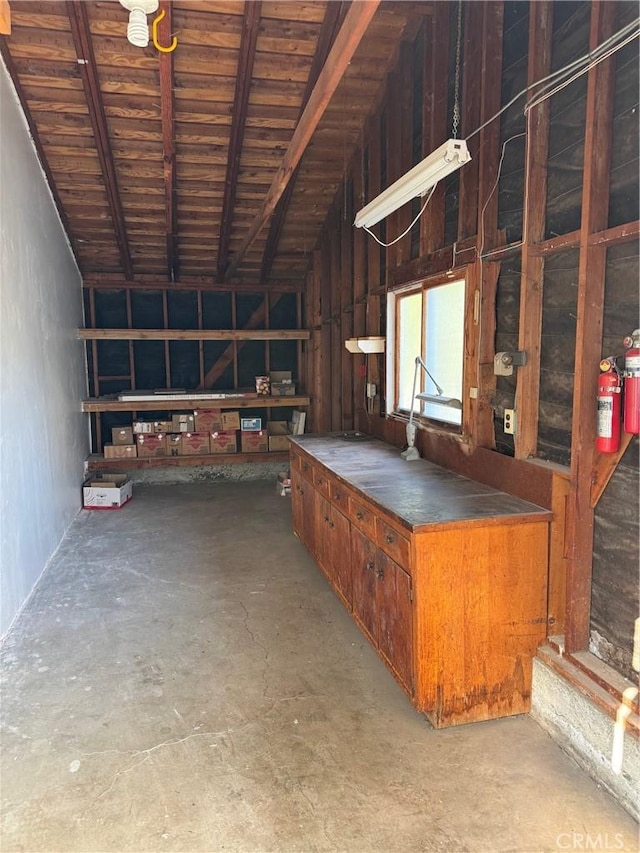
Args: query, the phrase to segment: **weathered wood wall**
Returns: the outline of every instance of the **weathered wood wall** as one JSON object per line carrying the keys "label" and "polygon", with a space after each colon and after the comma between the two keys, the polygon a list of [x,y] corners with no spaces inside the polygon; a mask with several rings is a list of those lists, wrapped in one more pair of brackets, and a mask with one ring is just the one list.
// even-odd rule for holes
{"label": "weathered wood wall", "polygon": [[[467,137],[474,160],[439,186],[426,213],[410,235],[386,251],[352,226],[352,214],[425,155],[451,135],[456,43],[456,4],[436,4],[433,16],[423,22],[412,45],[400,49],[384,95],[363,136],[361,150],[347,168],[353,184],[338,193],[314,258],[309,304],[317,306],[312,347],[314,393],[312,425],[316,429],[366,429],[401,447],[405,433],[403,420],[384,418],[384,356],[356,357],[344,350],[344,334],[384,333],[387,290],[457,267],[471,275],[481,288],[482,337],[470,339],[477,356],[478,403],[470,404],[469,433],[462,442],[426,425],[417,443],[425,457],[558,510],[553,528],[550,633],[561,633],[566,624],[571,649],[586,648],[590,629],[592,651],[629,676],[633,620],[637,616],[638,518],[635,438],[594,511],[583,509],[593,473],[575,458],[594,440],[596,362],[589,341],[602,339],[602,355],[622,355],[621,338],[638,325],[638,75],[636,42],[554,94],[531,116],[528,141],[523,97],[477,135],[472,132],[527,85],[585,53],[638,14],[636,3],[545,2],[463,3],[461,137]],[[512,377],[493,377],[493,352],[522,348],[530,353],[529,367],[517,369]],[[391,215],[376,230],[386,242],[406,228],[417,209],[415,203]],[[502,430],[504,408],[521,407],[516,441]],[[381,393],[368,405],[363,396],[364,380],[375,381]],[[598,103],[597,94],[612,76],[613,97]],[[603,329],[594,313],[602,290]],[[580,325],[583,310],[593,326]],[[592,461],[606,471],[608,459]]]}

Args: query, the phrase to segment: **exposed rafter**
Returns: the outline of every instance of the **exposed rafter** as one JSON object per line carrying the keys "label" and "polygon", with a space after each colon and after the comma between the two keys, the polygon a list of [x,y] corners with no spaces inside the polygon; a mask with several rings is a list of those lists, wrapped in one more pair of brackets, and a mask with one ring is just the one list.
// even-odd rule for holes
{"label": "exposed rafter", "polygon": [[[319,37],[317,46],[303,98],[300,113],[302,115],[321,71],[325,63],[339,27],[346,13],[345,2],[328,2]],[[262,281],[266,281],[270,275],[290,202],[292,197],[299,168],[298,164],[275,210],[272,218],[262,263],[261,277]]]}
{"label": "exposed rafter", "polygon": [[133,277],[132,263],[112,152],[109,137],[105,111],[100,89],[97,66],[93,49],[86,4],[68,1],[66,5],[71,26],[71,31],[82,78],[87,106],[91,122],[98,156],[104,181],[112,220],[124,272],[128,279]]}
{"label": "exposed rafter", "polygon": [[228,257],[240,164],[253,70],[261,11],[261,1],[245,3],[234,98],[234,105],[227,161],[223,204],[221,216],[217,266],[217,281],[224,280]]}
{"label": "exposed rafter", "polygon": [[236,273],[248,249],[254,242],[269,220],[309,142],[348,66],[364,34],[379,5],[380,0],[363,0],[357,3],[352,3],[306,107],[293,135],[282,162],[267,193],[260,210],[250,225],[249,230],[227,271],[228,278]]}
{"label": "exposed rafter", "polygon": [[[165,191],[167,273],[170,281],[175,282],[179,278],[178,255],[178,235],[176,181],[173,76],[174,52],[159,54],[159,70],[163,150],[163,172]],[[172,34],[172,5],[170,0],[163,0],[160,5],[160,9],[165,11],[165,16],[158,24],[158,34],[161,44],[170,44]]]}

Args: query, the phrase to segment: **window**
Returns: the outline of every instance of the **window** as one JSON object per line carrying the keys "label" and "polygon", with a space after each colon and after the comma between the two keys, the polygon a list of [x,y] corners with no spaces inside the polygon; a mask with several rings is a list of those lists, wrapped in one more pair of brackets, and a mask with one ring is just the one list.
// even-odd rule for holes
{"label": "window", "polygon": [[[389,295],[389,319],[393,332],[390,336],[394,341],[394,346],[390,347],[388,365],[389,385],[393,390],[388,402],[394,401],[391,411],[406,413],[411,411],[412,405],[417,414],[453,426],[460,426],[462,422],[462,408],[438,402],[438,396],[456,401],[463,401],[464,326],[465,308],[465,279],[430,286],[426,283],[417,288]],[[416,393],[428,393],[434,398],[428,401],[412,399],[416,355],[422,358],[430,376],[420,367],[416,379]]]}

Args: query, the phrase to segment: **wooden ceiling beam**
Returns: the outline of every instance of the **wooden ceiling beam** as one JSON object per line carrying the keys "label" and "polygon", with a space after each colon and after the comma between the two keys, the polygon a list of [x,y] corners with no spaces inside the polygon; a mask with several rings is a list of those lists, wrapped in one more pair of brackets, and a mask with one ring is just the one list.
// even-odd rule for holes
{"label": "wooden ceiling beam", "polygon": [[[320,32],[317,45],[301,105],[300,116],[302,115],[323,67],[335,38],[338,28],[346,15],[345,2],[328,2]],[[299,169],[299,163],[275,209],[270,226],[262,263],[261,278],[265,282],[270,275],[284,224],[293,193]]]}
{"label": "wooden ceiling beam", "polygon": [[68,0],[66,5],[71,27],[72,36],[80,69],[83,86],[109,206],[117,243],[124,272],[127,278],[133,278],[132,261],[126,231],[124,215],[118,188],[117,177],[109,137],[105,111],[100,89],[96,59],[94,54],[86,4]]}
{"label": "wooden ceiling beam", "polygon": [[282,161],[258,213],[250,225],[249,230],[227,270],[226,274],[229,278],[236,273],[245,255],[269,220],[279,200],[283,194],[315,131],[359,44],[381,0],[362,0],[351,5],[322,70]]}
{"label": "wooden ceiling beam", "polygon": [[0,0],[0,34],[5,35],[9,35],[11,32],[11,22],[10,9],[8,0]]}
{"label": "wooden ceiling beam", "polygon": [[221,213],[217,266],[217,281],[224,280],[227,265],[235,204],[236,194],[251,86],[261,12],[261,1],[245,3],[234,98],[234,105],[228,152],[222,215]]}
{"label": "wooden ceiling beam", "polygon": [[[167,274],[171,282],[176,282],[179,276],[178,235],[178,222],[176,180],[175,132],[173,82],[174,76],[174,51],[159,54],[159,71],[163,158],[163,173],[165,194]],[[170,45],[172,37],[172,0],[162,0],[159,8],[165,12],[165,17],[158,23],[158,33],[160,44]]]}

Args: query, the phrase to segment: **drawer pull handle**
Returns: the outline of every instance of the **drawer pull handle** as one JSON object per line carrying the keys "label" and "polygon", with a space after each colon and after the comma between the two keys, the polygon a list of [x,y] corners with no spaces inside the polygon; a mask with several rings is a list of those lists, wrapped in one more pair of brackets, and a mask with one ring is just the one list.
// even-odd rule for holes
{"label": "drawer pull handle", "polygon": [[326,523],[330,522],[329,521],[329,517],[325,515],[323,518],[323,521]]}
{"label": "drawer pull handle", "polygon": [[328,525],[332,530],[335,526],[334,523],[331,521],[330,522],[329,520]]}
{"label": "drawer pull handle", "polygon": [[389,534],[387,534],[385,538],[387,543],[387,544],[391,544],[395,541],[395,537],[393,535]]}
{"label": "drawer pull handle", "polygon": [[308,471],[310,466],[309,465],[308,463],[303,463],[302,469],[306,472]]}
{"label": "drawer pull handle", "polygon": [[296,486],[296,489],[299,494],[304,494],[304,490],[299,486]]}
{"label": "drawer pull handle", "polygon": [[384,570],[382,566],[380,566],[376,571],[376,576],[378,580],[383,580],[384,578]]}
{"label": "drawer pull handle", "polygon": [[364,518],[364,514],[360,511],[356,513],[356,517],[358,520],[362,520]]}
{"label": "drawer pull handle", "polygon": [[374,568],[374,564],[373,561],[368,561],[365,565],[365,569],[366,571],[370,571]]}

